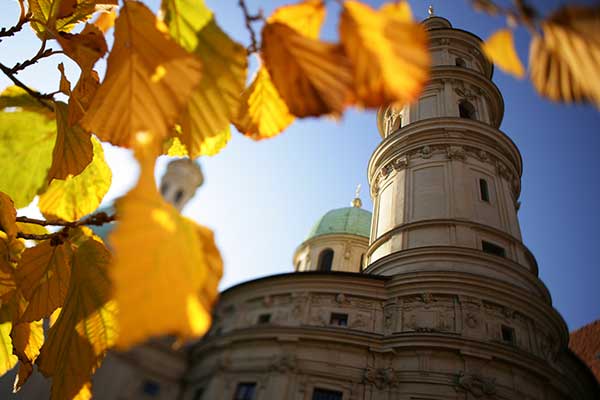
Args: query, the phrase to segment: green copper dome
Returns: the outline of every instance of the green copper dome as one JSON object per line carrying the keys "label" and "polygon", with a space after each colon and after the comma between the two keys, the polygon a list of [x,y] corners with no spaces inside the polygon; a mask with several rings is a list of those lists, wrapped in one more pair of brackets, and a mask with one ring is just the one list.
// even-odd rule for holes
{"label": "green copper dome", "polygon": [[355,207],[347,207],[329,211],[315,223],[306,240],[322,235],[331,234],[349,234],[367,237],[370,237],[370,230],[372,213],[361,208]]}

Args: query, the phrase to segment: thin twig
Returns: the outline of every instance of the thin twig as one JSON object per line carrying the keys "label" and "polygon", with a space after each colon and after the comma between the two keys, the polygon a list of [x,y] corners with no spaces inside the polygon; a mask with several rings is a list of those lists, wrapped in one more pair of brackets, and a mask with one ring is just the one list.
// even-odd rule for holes
{"label": "thin twig", "polygon": [[63,243],[68,237],[68,233],[71,228],[87,225],[98,226],[115,221],[117,217],[114,215],[109,215],[104,212],[99,212],[99,213],[91,215],[81,220],[71,222],[58,219],[53,219],[43,220],[21,216],[16,218],[16,222],[26,223],[44,226],[61,226],[64,228],[56,232],[44,234],[33,234],[21,232],[16,233],[18,238],[41,241],[42,240],[52,240],[52,245],[57,245]]}
{"label": "thin twig", "polygon": [[50,110],[55,111],[51,104],[48,103],[47,100],[52,100],[54,96],[47,94],[43,94],[37,91],[30,88],[17,78],[10,68],[1,63],[0,64],[0,70],[17,86],[24,90],[30,95],[36,99],[41,105]]}
{"label": "thin twig", "polygon": [[69,227],[71,228],[86,225],[92,225],[97,226],[102,225],[106,223],[112,222],[116,220],[116,215],[109,215],[104,212],[99,212],[99,213],[91,215],[81,220],[75,221],[66,221],[58,219],[50,219],[44,220],[20,216],[16,218],[16,222],[26,223],[44,226],[58,226]]}
{"label": "thin twig", "polygon": [[492,0],[472,0],[473,7],[477,10],[485,12],[491,15],[503,15],[512,23],[521,25],[528,29],[532,35],[537,34],[536,24],[539,14],[526,0],[513,0],[514,4],[514,7],[503,7],[497,4]]}
{"label": "thin twig", "polygon": [[245,2],[245,0],[239,0],[238,3],[243,12],[245,21],[245,25],[250,35],[251,43],[249,47],[248,45],[247,52],[250,54],[258,51],[259,49],[258,43],[257,39],[256,34],[252,26],[252,22],[260,21],[264,20],[262,10],[259,10],[258,14],[251,15]]}
{"label": "thin twig", "polygon": [[37,63],[41,59],[52,56],[52,55],[64,53],[62,51],[58,51],[51,49],[46,49],[46,40],[43,40],[40,48],[35,56],[30,59],[17,63],[10,69],[11,73],[16,74],[21,71],[30,66]]}
{"label": "thin twig", "polygon": [[9,37],[13,35],[21,30],[25,24],[29,22],[31,17],[31,13],[27,13],[25,7],[24,0],[19,0],[20,10],[20,14],[19,19],[16,25],[7,29],[5,28],[0,29],[0,37]]}

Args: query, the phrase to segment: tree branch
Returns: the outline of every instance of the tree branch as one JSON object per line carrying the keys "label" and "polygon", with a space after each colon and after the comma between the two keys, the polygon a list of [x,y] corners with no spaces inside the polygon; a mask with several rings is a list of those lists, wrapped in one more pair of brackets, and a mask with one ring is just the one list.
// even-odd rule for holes
{"label": "tree branch", "polygon": [[250,54],[258,51],[259,49],[256,34],[252,26],[252,23],[258,21],[264,21],[262,10],[259,10],[258,14],[251,15],[245,2],[245,0],[239,0],[238,3],[243,12],[245,21],[245,25],[250,35],[251,43],[249,47],[248,45],[247,52]]}
{"label": "tree branch", "polygon": [[21,216],[16,218],[16,222],[32,224],[43,226],[61,226],[64,228],[56,232],[45,234],[32,234],[21,232],[17,232],[17,238],[32,240],[52,240],[55,245],[62,243],[68,236],[69,229],[87,225],[98,226],[115,221],[117,217],[115,214],[109,215],[104,212],[99,212],[99,213],[91,215],[81,220],[71,222],[58,219],[53,219],[43,220]]}
{"label": "tree branch", "polygon": [[[18,22],[13,26],[9,28],[4,28],[0,29],[0,37],[9,37],[13,35],[21,30],[25,24],[29,22],[31,17],[31,13],[27,13],[25,7],[24,0],[19,0],[20,10],[20,16]],[[0,39],[0,43],[1,41],[3,39]]]}
{"label": "tree branch", "polygon": [[53,95],[43,94],[30,88],[17,78],[10,68],[1,63],[0,64],[0,70],[17,86],[24,90],[30,95],[36,99],[40,104],[51,111],[55,111],[54,110],[53,106],[46,101],[53,99]]}
{"label": "tree branch", "polygon": [[60,54],[64,52],[51,49],[46,49],[46,40],[43,40],[40,48],[37,53],[33,58],[20,62],[16,63],[10,70],[11,74],[15,74],[36,63],[40,60],[47,57],[51,56],[55,54]]}

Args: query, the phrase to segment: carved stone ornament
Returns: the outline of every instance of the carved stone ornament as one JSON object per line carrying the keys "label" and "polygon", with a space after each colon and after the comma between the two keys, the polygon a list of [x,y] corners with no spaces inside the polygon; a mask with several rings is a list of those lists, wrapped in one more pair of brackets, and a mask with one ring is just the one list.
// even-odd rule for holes
{"label": "carved stone ornament", "polygon": [[460,97],[467,100],[473,100],[477,97],[475,92],[461,85],[454,88],[455,92],[455,93]]}
{"label": "carved stone ornament", "polygon": [[398,387],[399,383],[395,370],[392,368],[381,368],[377,369],[368,367],[363,374],[363,383],[375,386],[376,387],[381,390],[387,388],[394,387]]}
{"label": "carved stone ornament", "polygon": [[396,157],[392,162],[392,165],[394,169],[399,170],[407,167],[408,165],[409,160],[407,156]]}
{"label": "carved stone ornament", "polygon": [[449,45],[450,43],[450,39],[446,38],[442,38],[439,40],[439,44],[443,46]]}
{"label": "carved stone ornament", "polygon": [[421,295],[421,301],[426,304],[429,304],[433,302],[434,301],[432,293],[426,292],[422,294]]}
{"label": "carved stone ornament", "polygon": [[479,324],[479,322],[477,316],[473,313],[467,313],[466,318],[466,325],[471,328],[474,329],[475,327],[476,329]]}
{"label": "carved stone ornament", "polygon": [[421,158],[425,159],[429,159],[432,155],[432,150],[429,145],[425,145],[421,150],[420,154]]}
{"label": "carved stone ornament", "polygon": [[510,181],[511,175],[509,171],[509,170],[503,162],[498,161],[496,166],[498,175]]}
{"label": "carved stone ornament", "polygon": [[478,152],[478,155],[481,160],[485,162],[489,160],[489,156],[487,152],[483,150],[482,150]]}
{"label": "carved stone ornament", "polygon": [[296,372],[297,370],[297,357],[292,354],[282,354],[284,355],[274,356],[269,369],[272,371],[281,372],[279,373]]}
{"label": "carved stone ornament", "polygon": [[459,388],[468,392],[477,398],[483,398],[487,396],[492,396],[496,394],[496,388],[495,379],[486,378],[481,375],[477,374],[468,374],[461,372],[457,378],[457,384]]}
{"label": "carved stone ornament", "polygon": [[273,304],[273,300],[271,296],[269,295],[265,295],[263,299],[263,305],[267,307],[269,307]]}
{"label": "carved stone ornament", "polygon": [[449,159],[454,160],[463,160],[466,158],[466,154],[465,149],[461,146],[449,146],[447,149],[447,155]]}
{"label": "carved stone ornament", "polygon": [[345,302],[346,300],[346,296],[342,293],[340,293],[336,296],[335,301],[339,304],[341,304]]}
{"label": "carved stone ornament", "polygon": [[389,106],[386,110],[383,118],[385,134],[387,136],[391,134],[401,128],[401,110],[393,106]]}

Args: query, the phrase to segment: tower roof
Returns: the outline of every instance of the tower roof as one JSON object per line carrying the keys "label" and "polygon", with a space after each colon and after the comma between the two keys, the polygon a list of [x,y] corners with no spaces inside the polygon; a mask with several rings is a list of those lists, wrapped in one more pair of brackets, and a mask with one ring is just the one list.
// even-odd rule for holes
{"label": "tower roof", "polygon": [[348,234],[366,237],[370,236],[371,219],[372,213],[359,207],[346,207],[335,209],[328,212],[319,219],[313,227],[308,235],[307,240],[311,239],[318,236],[330,234]]}

